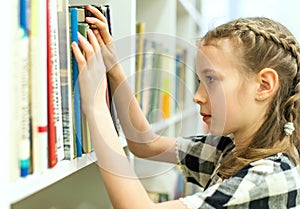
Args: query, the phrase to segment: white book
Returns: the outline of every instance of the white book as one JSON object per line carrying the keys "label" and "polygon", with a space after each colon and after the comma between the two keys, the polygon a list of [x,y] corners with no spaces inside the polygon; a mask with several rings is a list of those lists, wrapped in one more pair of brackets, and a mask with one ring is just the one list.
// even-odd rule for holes
{"label": "white book", "polygon": [[19,102],[16,111],[18,115],[16,120],[17,128],[19,133],[17,137],[18,139],[18,155],[20,171],[19,175],[22,177],[26,177],[30,172],[30,127],[29,90],[29,48],[28,27],[27,23],[28,17],[28,5],[26,0],[20,0],[19,10],[20,22],[19,33],[20,31],[19,44],[19,48],[23,49],[18,51],[19,56],[18,64],[17,73],[16,77],[17,85],[16,89],[18,89],[17,94]]}
{"label": "white book", "polygon": [[[2,150],[0,154],[1,159],[3,159],[0,163],[3,171],[0,175],[0,185],[9,185],[8,182],[13,182],[17,180],[19,176],[18,151],[18,145],[20,133],[20,126],[16,124],[18,113],[17,108],[20,107],[18,101],[20,93],[15,90],[18,88],[19,84],[17,77],[18,69],[20,69],[20,57],[16,56],[20,42],[19,35],[17,32],[19,28],[18,10],[18,1],[14,0],[7,2],[8,4],[6,8],[0,15],[1,19],[9,18],[10,21],[4,21],[4,25],[6,32],[0,34],[1,40],[6,40],[3,42],[5,51],[0,57],[2,69],[8,69],[4,76],[0,76],[0,95],[2,99],[0,111],[1,111],[1,119],[2,123],[1,128],[2,139],[6,139],[2,141]],[[5,197],[0,205],[0,209],[3,203],[5,203]],[[2,191],[6,192],[5,187]]]}
{"label": "white book", "polygon": [[48,134],[47,130],[48,126],[47,101],[47,36],[46,32],[47,30],[46,5],[46,1],[32,0],[31,3],[31,34],[30,38],[31,44],[31,90],[31,102],[32,124],[32,133],[33,161],[33,171],[34,173],[38,172],[39,173],[47,170],[48,166]]}
{"label": "white book", "polygon": [[49,18],[50,24],[51,50],[52,54],[51,58],[52,66],[52,81],[54,97],[53,99],[54,103],[54,118],[56,130],[56,140],[57,160],[60,161],[65,158],[64,157],[64,153],[63,132],[62,115],[61,94],[60,88],[61,86],[60,77],[60,73],[59,50],[58,31],[57,4],[57,0],[50,0],[49,2],[50,14],[50,20]]}

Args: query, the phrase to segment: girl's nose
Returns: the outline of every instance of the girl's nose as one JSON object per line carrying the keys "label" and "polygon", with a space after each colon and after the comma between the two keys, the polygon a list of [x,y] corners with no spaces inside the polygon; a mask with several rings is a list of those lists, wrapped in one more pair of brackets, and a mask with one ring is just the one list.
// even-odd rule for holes
{"label": "girl's nose", "polygon": [[205,87],[203,85],[199,84],[198,88],[194,95],[193,100],[195,103],[199,104],[203,104],[207,102],[206,97],[207,93]]}

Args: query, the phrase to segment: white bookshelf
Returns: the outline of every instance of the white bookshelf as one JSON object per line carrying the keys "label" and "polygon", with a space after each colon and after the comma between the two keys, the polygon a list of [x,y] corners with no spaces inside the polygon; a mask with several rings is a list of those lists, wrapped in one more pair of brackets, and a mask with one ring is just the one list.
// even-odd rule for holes
{"label": "white bookshelf", "polygon": [[72,160],[65,160],[61,161],[54,167],[42,173],[36,173],[28,176],[24,178],[20,178],[15,182],[11,185],[10,189],[9,202],[13,203],[17,202],[47,187],[77,171],[93,163],[97,163],[96,157],[94,153],[87,154],[83,154],[83,156],[79,158],[76,158]]}
{"label": "white bookshelf", "polygon": [[[37,194],[43,195],[43,190],[54,185],[58,188],[56,192],[60,192],[59,182],[65,179],[72,179],[72,175],[89,168],[94,163],[96,163],[95,153],[85,154],[80,158],[60,161],[55,167],[47,170],[43,173],[39,174],[36,173],[25,178],[17,178],[10,175],[10,162],[16,160],[15,146],[14,140],[10,140],[13,136],[13,119],[14,111],[11,107],[11,97],[14,91],[10,82],[13,77],[8,70],[0,77],[0,97],[5,98],[1,103],[1,116],[7,123],[1,121],[1,129],[2,135],[5,140],[2,140],[2,149],[0,156],[3,160],[1,162],[1,167],[4,172],[0,172],[0,191],[1,195],[0,206],[1,209],[10,209],[12,204],[17,203],[22,206],[22,201],[29,199]],[[147,22],[147,32],[152,32],[165,34],[171,36],[183,35],[178,33],[178,29],[188,21],[191,27],[197,27],[194,20],[199,14],[192,14],[193,9],[183,7],[186,1],[182,0],[178,1],[170,0],[163,1],[159,0],[147,1],[149,0],[125,0],[121,1],[109,0],[70,0],[69,5],[92,4],[110,4],[112,13],[113,36],[116,42],[121,44],[126,50],[119,53],[130,55],[122,57],[122,64],[129,78],[135,73],[135,26],[138,21],[143,21]],[[5,10],[0,14],[3,19],[11,19],[10,23],[4,23],[9,33],[1,33],[0,37],[4,40],[9,40],[5,45],[7,53],[1,54],[0,60],[5,69],[10,69],[16,65],[14,54],[17,49],[14,44],[14,40],[16,40],[16,32],[18,27],[17,16],[18,11],[17,0],[7,2],[9,9]],[[168,129],[168,134],[174,135],[177,124],[183,123],[182,129],[188,133],[195,132],[199,132],[199,130],[195,130],[195,119],[199,111],[192,103],[192,98],[189,98],[188,108],[166,120],[160,121],[152,125],[153,130],[158,132],[164,129]],[[95,181],[101,180],[100,174],[96,174]],[[178,14],[184,14],[184,19],[177,18]],[[124,147],[126,144],[123,136],[120,136]],[[129,79],[132,88],[134,86],[134,80]],[[161,21],[153,21],[153,17],[157,17]],[[25,204],[34,206],[35,202]],[[79,182],[84,183],[84,178]],[[191,121],[188,125],[185,121]],[[98,197],[102,202],[102,196]],[[7,92],[8,86],[10,90]],[[192,6],[189,1],[189,6]],[[180,8],[180,13],[177,12]]]}
{"label": "white bookshelf", "polygon": [[[82,157],[71,160],[67,160],[59,161],[55,167],[47,170],[42,173],[35,173],[24,178],[20,178],[17,176],[11,176],[10,167],[10,162],[17,159],[16,151],[9,151],[14,150],[17,145],[14,140],[3,140],[3,151],[0,155],[4,160],[1,162],[1,166],[4,172],[1,172],[0,177],[0,182],[1,186],[0,191],[1,195],[0,208],[7,209],[11,208],[12,204],[22,201],[43,190],[70,176],[80,170],[84,169],[94,163],[96,163],[95,153],[83,154]],[[9,33],[2,33],[0,37],[4,40],[9,40],[5,46],[7,49],[5,54],[1,55],[1,60],[2,66],[6,68],[7,72],[0,79],[1,86],[0,95],[5,98],[1,105],[1,112],[2,118],[7,119],[8,123],[4,123],[4,119],[1,124],[2,135],[5,139],[9,139],[13,137],[13,119],[14,111],[11,107],[11,95],[15,90],[11,85],[13,77],[10,73],[9,69],[12,69],[16,64],[14,53],[19,50],[14,44],[14,40],[17,40],[18,22],[17,18],[18,10],[18,1],[14,0],[9,3],[9,9],[4,10],[8,12],[1,13],[1,17],[5,18],[9,17],[12,21],[9,23],[4,23]],[[113,35],[116,40],[129,36],[135,33],[135,1],[127,0],[119,2],[113,1],[90,0],[82,1],[70,0],[69,5],[92,4],[110,4],[112,9]],[[126,59],[122,63],[127,74],[130,74],[134,67],[134,58]],[[132,45],[130,50],[132,51],[136,46]],[[99,179],[95,179],[95,181],[101,179],[99,172]],[[122,145],[126,146],[123,139]],[[12,89],[9,91],[6,89]]]}
{"label": "white bookshelf", "polygon": [[[171,73],[175,76],[175,57],[176,45],[186,48],[188,51],[187,59],[185,64],[187,65],[186,72],[185,109],[181,110],[173,115],[168,119],[164,119],[152,125],[153,131],[160,131],[167,128],[167,132],[169,135],[176,136],[175,131],[177,124],[182,124],[182,130],[180,134],[186,135],[203,132],[203,130],[199,120],[199,107],[193,103],[193,95],[195,91],[195,86],[193,85],[195,77],[195,68],[194,64],[196,45],[196,41],[200,36],[201,15],[195,6],[196,0],[164,0],[166,1],[154,0],[150,1],[146,0],[137,0],[136,5],[136,21],[145,23],[145,32],[151,34],[147,37],[152,36],[155,41],[163,43],[168,49],[168,54],[173,57],[173,61],[170,66],[172,69]],[[171,88],[173,94],[175,91],[174,81]],[[195,124],[199,124],[199,128],[195,129]]]}
{"label": "white bookshelf", "polygon": [[[197,9],[195,8],[193,0],[167,0],[163,1],[157,0],[137,0],[136,9],[136,16],[137,22],[142,22],[145,26],[145,32],[151,34],[144,37],[163,44],[168,50],[168,55],[174,58],[170,67],[172,68],[171,73],[176,77],[175,66],[175,54],[177,45],[187,49],[188,53],[186,62],[187,66],[186,71],[184,108],[171,114],[171,118],[163,119],[155,123],[151,124],[152,130],[159,134],[173,136],[173,137],[190,135],[203,133],[203,127],[200,121],[199,108],[193,102],[193,95],[195,91],[195,86],[191,85],[194,81],[195,77],[194,65],[195,53],[192,49],[196,49],[195,45],[196,41],[199,37],[199,29],[201,22],[198,20],[201,16]],[[167,191],[172,199],[172,189],[176,183],[172,180],[176,174],[174,165],[166,163],[160,163],[136,158],[134,161],[134,167],[137,174],[140,178],[145,188],[149,191],[163,192]],[[175,93],[175,82],[172,82],[171,93]],[[172,100],[177,97],[173,96]]]}
{"label": "white bookshelf", "polygon": [[182,121],[187,120],[192,116],[198,113],[197,112],[192,106],[190,109],[187,109],[182,112],[177,113],[171,117],[167,119],[163,119],[159,121],[156,123],[151,124],[151,128],[154,132],[158,132],[171,126],[172,126],[177,123],[181,123]]}

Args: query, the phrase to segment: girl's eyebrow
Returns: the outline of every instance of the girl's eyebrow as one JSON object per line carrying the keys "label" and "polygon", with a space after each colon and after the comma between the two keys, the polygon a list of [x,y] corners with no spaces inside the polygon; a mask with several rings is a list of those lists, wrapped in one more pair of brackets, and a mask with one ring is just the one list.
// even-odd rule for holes
{"label": "girl's eyebrow", "polygon": [[199,76],[203,75],[202,76],[204,75],[205,76],[209,74],[213,75],[221,79],[222,77],[223,79],[224,75],[214,69],[210,68],[205,68],[201,70],[200,69]]}
{"label": "girl's eyebrow", "polygon": [[219,74],[216,70],[209,68],[205,68],[199,72],[202,74],[206,74],[210,73]]}

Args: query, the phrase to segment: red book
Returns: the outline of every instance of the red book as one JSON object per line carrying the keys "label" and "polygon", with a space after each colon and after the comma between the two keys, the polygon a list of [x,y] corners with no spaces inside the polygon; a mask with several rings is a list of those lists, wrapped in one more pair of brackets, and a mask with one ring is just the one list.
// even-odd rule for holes
{"label": "red book", "polygon": [[48,97],[48,160],[49,166],[50,168],[54,167],[57,163],[56,142],[56,130],[54,116],[54,96],[53,81],[52,62],[51,31],[51,20],[50,1],[52,0],[48,0],[46,1],[47,7],[46,15],[47,17],[47,81],[48,91],[47,89]]}

